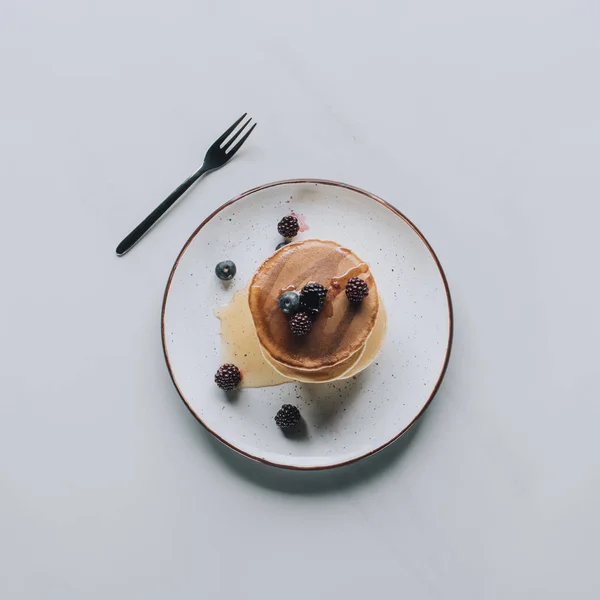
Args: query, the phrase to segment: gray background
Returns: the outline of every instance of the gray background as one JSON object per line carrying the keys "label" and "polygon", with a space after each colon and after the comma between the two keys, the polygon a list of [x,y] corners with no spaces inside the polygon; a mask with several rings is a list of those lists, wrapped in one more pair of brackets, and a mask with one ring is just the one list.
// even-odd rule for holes
{"label": "gray background", "polygon": [[[326,598],[597,598],[600,479],[597,242],[600,182],[600,10],[598,2],[538,0],[468,1],[277,1],[5,0],[0,7],[0,199],[1,314],[0,377],[0,595],[3,599]],[[247,461],[214,442],[179,401],[164,365],[158,332],[163,287],[176,254],[191,231],[216,206],[248,188],[271,180],[304,176],[337,179],[363,187],[393,202],[420,227],[440,256],[452,288],[456,321],[454,353],[441,391],[418,427],[387,451],[347,469],[312,474],[275,471]],[[121,237],[199,163],[206,147],[242,111],[249,111],[260,124],[238,159],[205,180],[125,259],[116,259],[114,249]]]}

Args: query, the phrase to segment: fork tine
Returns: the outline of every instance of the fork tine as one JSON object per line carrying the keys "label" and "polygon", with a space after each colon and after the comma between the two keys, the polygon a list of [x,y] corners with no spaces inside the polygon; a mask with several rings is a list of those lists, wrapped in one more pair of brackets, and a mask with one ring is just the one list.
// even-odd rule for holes
{"label": "fork tine", "polygon": [[258,123],[254,123],[250,129],[247,132],[238,142],[227,154],[228,158],[231,158],[239,149],[252,132],[256,126],[257,124]]}
{"label": "fork tine", "polygon": [[222,147],[221,149],[226,152],[231,145],[235,142],[244,131],[250,122],[251,122],[252,118],[250,117],[233,135]]}
{"label": "fork tine", "polygon": [[248,113],[244,113],[238,120],[219,137],[213,145],[214,146],[220,146],[224,141],[233,131],[246,116],[247,114]]}

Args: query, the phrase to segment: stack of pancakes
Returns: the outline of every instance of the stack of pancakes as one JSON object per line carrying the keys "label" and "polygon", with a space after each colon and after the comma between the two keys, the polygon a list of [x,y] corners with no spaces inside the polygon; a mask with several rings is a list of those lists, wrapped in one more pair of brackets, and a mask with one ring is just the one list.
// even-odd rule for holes
{"label": "stack of pancakes", "polygon": [[[288,244],[276,252],[259,267],[250,284],[248,296],[250,310],[263,356],[268,363],[283,376],[303,382],[324,382],[350,377],[367,367],[375,359],[383,340],[385,329],[385,315],[370,268],[351,251],[332,241],[314,239]],[[309,334],[301,337],[294,336],[290,329],[288,316],[279,309],[278,298],[284,291],[301,290],[308,282],[316,282],[328,289],[324,309],[316,318]],[[365,280],[369,288],[369,294],[359,305],[349,302],[344,292],[347,281],[355,275]]]}

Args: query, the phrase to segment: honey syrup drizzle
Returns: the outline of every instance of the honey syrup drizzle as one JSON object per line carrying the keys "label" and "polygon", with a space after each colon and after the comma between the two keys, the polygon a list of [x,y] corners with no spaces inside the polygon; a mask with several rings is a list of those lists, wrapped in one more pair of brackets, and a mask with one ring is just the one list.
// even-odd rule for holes
{"label": "honey syrup drizzle", "polygon": [[248,303],[248,287],[236,292],[229,303],[214,310],[214,314],[221,321],[222,362],[236,364],[242,373],[241,388],[252,388],[279,385],[291,381],[278,373],[264,360],[254,326]]}
{"label": "honey syrup drizzle", "polygon": [[332,278],[329,285],[324,310],[324,316],[328,318],[332,316],[333,312],[333,305],[332,301],[344,290],[349,280],[353,278],[366,273],[369,275],[364,279],[368,282],[372,280],[369,268],[366,263],[361,263],[358,265],[351,268],[343,274]]}

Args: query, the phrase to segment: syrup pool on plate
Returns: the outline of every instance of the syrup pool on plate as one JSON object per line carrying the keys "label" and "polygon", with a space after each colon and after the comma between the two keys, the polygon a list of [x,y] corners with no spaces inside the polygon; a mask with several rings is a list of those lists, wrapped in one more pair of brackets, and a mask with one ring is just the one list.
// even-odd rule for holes
{"label": "syrup pool on plate", "polygon": [[248,288],[236,292],[229,303],[215,309],[214,314],[221,321],[222,362],[236,364],[242,373],[242,380],[239,387],[246,388],[266,387],[291,382],[288,378],[284,377],[277,372],[264,360],[255,330],[248,303]]}

